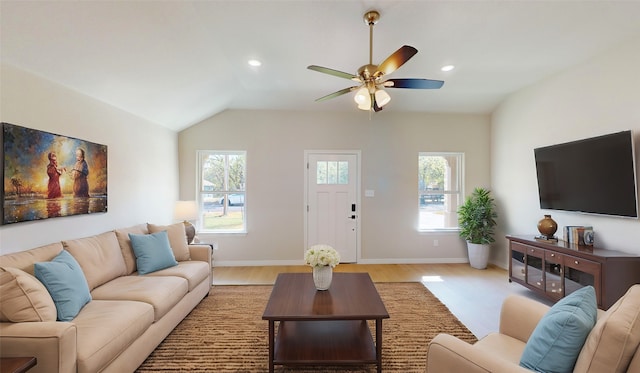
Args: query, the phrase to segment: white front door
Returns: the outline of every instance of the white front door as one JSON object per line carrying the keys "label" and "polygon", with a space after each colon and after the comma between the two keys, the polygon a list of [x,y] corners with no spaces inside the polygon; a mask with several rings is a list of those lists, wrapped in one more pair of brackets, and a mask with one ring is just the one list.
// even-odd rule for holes
{"label": "white front door", "polygon": [[349,152],[308,152],[306,158],[307,162],[306,189],[307,206],[306,227],[307,248],[315,244],[327,244],[335,248],[341,256],[341,262],[348,262],[353,263],[357,261],[359,235],[358,226],[360,208],[358,191],[359,171],[359,151]]}

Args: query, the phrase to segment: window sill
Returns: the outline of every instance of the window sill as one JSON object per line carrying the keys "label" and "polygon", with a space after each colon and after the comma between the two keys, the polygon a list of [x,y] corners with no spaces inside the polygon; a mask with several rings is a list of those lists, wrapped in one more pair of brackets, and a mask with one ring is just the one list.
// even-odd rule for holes
{"label": "window sill", "polygon": [[419,234],[426,234],[424,235],[433,234],[438,234],[443,235],[441,234],[450,235],[458,235],[460,230],[458,229],[460,228],[452,228],[450,229],[442,228],[440,229],[419,229],[417,230]]}

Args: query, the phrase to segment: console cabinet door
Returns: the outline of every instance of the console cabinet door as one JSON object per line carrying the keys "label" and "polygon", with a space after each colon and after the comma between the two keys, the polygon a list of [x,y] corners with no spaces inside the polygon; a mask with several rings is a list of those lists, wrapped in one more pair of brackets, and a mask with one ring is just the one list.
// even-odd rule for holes
{"label": "console cabinet door", "polygon": [[525,256],[526,246],[513,242],[511,242],[511,248],[510,275],[512,279],[518,282],[526,283],[526,254]]}
{"label": "console cabinet door", "polygon": [[580,258],[565,256],[564,261],[564,276],[565,296],[570,294],[575,291],[589,285],[595,288],[598,304],[601,305],[601,280],[600,276],[601,270],[601,264],[596,262]]}
{"label": "console cabinet door", "polygon": [[564,290],[564,269],[563,265],[564,259],[564,255],[550,251],[545,251],[545,260],[544,264],[545,272],[545,292],[547,296],[556,301],[560,299],[565,295]]}
{"label": "console cabinet door", "polygon": [[526,245],[525,244],[526,250],[525,254],[526,270],[526,280],[527,284],[544,291],[544,256],[545,250]]}

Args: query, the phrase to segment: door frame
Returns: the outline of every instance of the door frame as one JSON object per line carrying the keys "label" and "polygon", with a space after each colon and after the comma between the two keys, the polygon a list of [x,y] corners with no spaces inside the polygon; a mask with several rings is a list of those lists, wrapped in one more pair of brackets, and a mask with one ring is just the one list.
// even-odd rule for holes
{"label": "door frame", "polygon": [[304,160],[303,164],[304,172],[303,210],[304,222],[304,249],[303,254],[308,248],[308,213],[309,199],[308,192],[309,170],[308,163],[310,154],[316,154],[327,155],[336,154],[355,155],[356,159],[356,180],[355,193],[357,208],[356,227],[356,263],[359,263],[361,259],[361,239],[362,215],[361,192],[361,150],[304,150]]}

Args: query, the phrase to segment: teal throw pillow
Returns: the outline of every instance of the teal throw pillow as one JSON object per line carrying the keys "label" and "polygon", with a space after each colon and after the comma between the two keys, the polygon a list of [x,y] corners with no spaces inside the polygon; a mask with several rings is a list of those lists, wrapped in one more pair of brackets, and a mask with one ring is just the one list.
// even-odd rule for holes
{"label": "teal throw pillow", "polygon": [[50,262],[38,262],[34,264],[34,273],[36,277],[45,287],[51,296],[56,307],[58,321],[69,321],[73,320],[84,306],[92,299],[89,291],[88,284],[80,266],[73,256],[65,249]]}
{"label": "teal throw pillow", "polygon": [[136,261],[139,276],[177,265],[173,252],[169,243],[167,231],[161,231],[156,233],[144,235],[129,234]]}
{"label": "teal throw pillow", "polygon": [[592,286],[587,286],[570,294],[551,307],[535,328],[526,345],[520,361],[521,366],[537,372],[553,373],[572,372],[577,359],[589,333],[596,323],[597,319],[597,306],[595,290]]}

